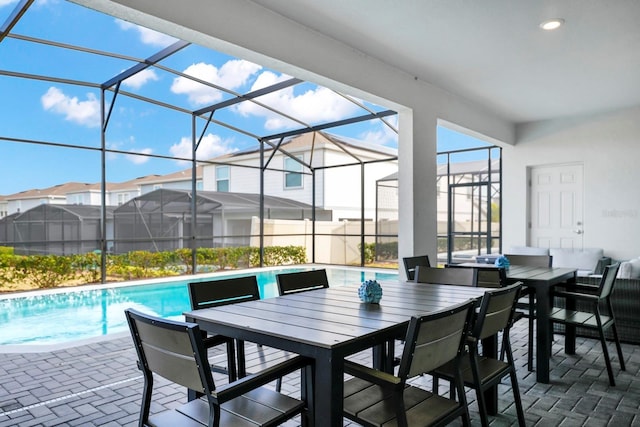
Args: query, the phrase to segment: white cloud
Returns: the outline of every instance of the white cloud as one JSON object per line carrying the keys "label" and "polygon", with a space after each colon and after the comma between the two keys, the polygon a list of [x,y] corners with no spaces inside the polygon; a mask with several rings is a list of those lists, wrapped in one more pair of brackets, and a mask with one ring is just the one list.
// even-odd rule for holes
{"label": "white cloud", "polygon": [[[359,107],[326,88],[320,87],[298,95],[294,94],[293,86],[261,97],[259,101],[293,117],[297,118],[306,123],[315,123],[339,120],[351,116]],[[265,118],[265,129],[274,130],[301,126],[294,122],[259,106],[251,102],[243,102],[236,107],[237,111],[244,116],[256,116]],[[277,75],[269,71],[265,71],[259,75],[251,89],[253,91],[269,86],[290,78],[286,75]]]}
{"label": "white cloud", "polygon": [[[142,164],[147,162],[150,158],[145,156],[130,155],[126,155],[126,159],[135,164]],[[145,149],[140,149],[130,150],[131,153],[152,154],[153,153],[153,149],[149,148],[143,148]]]}
{"label": "white cloud", "polygon": [[[209,133],[203,137],[197,151],[197,160],[206,160],[225,154],[237,151],[237,149],[231,146],[232,140],[223,140],[220,136]],[[172,155],[176,157],[187,158],[191,158],[192,146],[192,141],[191,137],[182,137],[179,143],[172,145],[169,150]],[[185,161],[178,161],[181,163],[185,163]]]}
{"label": "white cloud", "polygon": [[143,154],[153,154],[153,148],[139,148],[127,149],[126,144],[135,144],[135,137],[129,136],[128,142],[120,141],[108,141],[106,145],[108,149],[122,151],[127,151],[133,154],[119,153],[113,153],[111,152],[107,153],[107,160],[113,161],[122,156],[128,161],[137,165],[149,162],[150,157],[133,155],[138,153]]}
{"label": "white cloud", "polygon": [[[378,122],[377,129],[374,128],[361,134],[360,139],[368,143],[393,147],[397,149],[398,139],[398,134],[385,124],[380,121],[376,120]],[[397,116],[392,116],[384,119],[397,129]]]}
{"label": "white cloud", "polygon": [[55,87],[50,87],[48,91],[41,97],[41,102],[45,111],[51,111],[58,114],[64,115],[66,120],[82,125],[90,127],[95,127],[100,125],[100,103],[94,93],[87,93],[87,99],[81,102],[77,97],[73,97],[66,95],[59,89]]}
{"label": "white cloud", "polygon": [[142,86],[151,81],[155,81],[159,80],[159,78],[155,71],[147,68],[139,72],[123,81],[123,84],[128,87],[135,89],[140,89]]}
{"label": "white cloud", "polygon": [[120,28],[126,31],[131,30],[137,31],[140,37],[141,42],[145,44],[161,47],[165,47],[170,45],[177,41],[178,39],[156,31],[125,21],[116,18],[116,22],[120,27]]}
{"label": "white cloud", "polygon": [[[219,69],[213,65],[201,62],[196,64],[193,64],[182,72],[203,81],[209,82],[228,89],[235,90],[246,84],[249,78],[259,71],[263,67],[244,60],[230,60]],[[182,94],[187,95],[190,103],[194,105],[206,105],[214,103],[222,99],[222,92],[198,82],[182,77],[176,77],[171,87],[171,91],[176,94]]]}
{"label": "white cloud", "polygon": [[17,0],[0,0],[0,7],[2,7],[10,5],[19,1]]}

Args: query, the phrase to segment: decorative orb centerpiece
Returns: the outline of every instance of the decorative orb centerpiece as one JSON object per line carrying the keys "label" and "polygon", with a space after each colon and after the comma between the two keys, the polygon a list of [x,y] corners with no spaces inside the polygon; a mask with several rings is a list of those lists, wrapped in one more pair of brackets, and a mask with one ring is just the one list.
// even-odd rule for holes
{"label": "decorative orb centerpiece", "polygon": [[375,280],[368,280],[363,282],[359,288],[358,293],[360,300],[366,303],[370,303],[377,304],[381,300],[382,294],[382,288],[380,284]]}
{"label": "decorative orb centerpiece", "polygon": [[507,257],[503,256],[499,256],[501,257],[496,258],[495,262],[495,266],[507,269],[509,269],[510,265],[510,263]]}

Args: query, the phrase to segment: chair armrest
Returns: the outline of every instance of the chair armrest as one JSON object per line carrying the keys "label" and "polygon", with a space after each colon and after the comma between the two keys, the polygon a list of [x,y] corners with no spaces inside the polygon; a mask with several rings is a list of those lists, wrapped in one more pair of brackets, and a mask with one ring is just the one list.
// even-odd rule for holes
{"label": "chair armrest", "polygon": [[588,301],[595,302],[599,301],[600,299],[598,295],[587,294],[583,293],[564,291],[554,291],[553,296],[557,297],[561,297],[569,299],[582,300]]}
{"label": "chair armrest", "polygon": [[555,288],[556,289],[555,294],[563,292],[572,292],[586,294],[594,294],[598,292],[600,286],[583,283],[571,283],[573,284],[560,285]]}
{"label": "chair armrest", "polygon": [[311,364],[308,358],[301,356],[297,356],[292,358],[254,374],[249,375],[231,383],[219,387],[212,393],[212,397],[221,404],[242,395],[292,372],[303,368]]}
{"label": "chair armrest", "polygon": [[203,339],[203,343],[205,348],[211,348],[211,347],[223,344],[228,344],[229,342],[233,342],[233,339],[222,335],[211,335]]}
{"label": "chair armrest", "polygon": [[396,387],[400,385],[400,378],[388,373],[378,370],[350,361],[344,360],[344,369],[347,374],[360,378],[378,385]]}
{"label": "chair armrest", "polygon": [[594,274],[603,274],[606,266],[610,265],[612,263],[612,259],[609,257],[603,257],[598,260],[598,262],[594,271]]}

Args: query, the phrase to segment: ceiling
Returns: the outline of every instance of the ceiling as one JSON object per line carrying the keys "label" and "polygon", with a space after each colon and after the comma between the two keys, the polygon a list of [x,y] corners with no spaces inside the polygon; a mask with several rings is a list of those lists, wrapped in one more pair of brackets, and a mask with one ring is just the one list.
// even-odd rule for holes
{"label": "ceiling", "polygon": [[[323,34],[338,40],[418,78],[485,106],[513,122],[528,122],[562,117],[593,114],[640,105],[640,1],[636,0],[376,0],[252,0],[257,4]],[[566,24],[550,33],[539,28],[541,22],[551,18],[563,18]]]}

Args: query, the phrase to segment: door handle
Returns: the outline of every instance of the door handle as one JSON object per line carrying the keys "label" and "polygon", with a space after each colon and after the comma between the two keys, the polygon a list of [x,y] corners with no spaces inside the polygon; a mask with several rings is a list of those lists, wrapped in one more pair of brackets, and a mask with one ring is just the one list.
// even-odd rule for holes
{"label": "door handle", "polygon": [[574,229],[574,233],[578,234],[579,235],[583,233],[584,232],[580,229],[576,229],[575,231]]}

